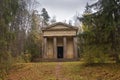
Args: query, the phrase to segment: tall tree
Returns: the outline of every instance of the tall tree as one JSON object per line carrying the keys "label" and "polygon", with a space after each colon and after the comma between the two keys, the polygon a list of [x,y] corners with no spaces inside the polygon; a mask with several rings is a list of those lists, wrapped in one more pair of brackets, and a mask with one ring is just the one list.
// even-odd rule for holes
{"label": "tall tree", "polygon": [[[19,5],[19,4],[18,0],[0,0],[0,79],[4,80],[4,76],[6,71],[7,71],[9,66],[11,62],[11,51],[9,49],[10,44],[14,39],[14,32],[13,34],[10,30],[10,25],[12,24],[10,24],[14,19],[18,9]],[[5,73],[2,73],[3,72]]]}
{"label": "tall tree", "polygon": [[[88,45],[95,49],[95,44],[96,46],[96,47],[100,47],[100,48],[102,47],[103,49],[98,51],[102,51],[102,53],[110,53],[110,52],[114,53],[116,62],[119,62],[119,54],[120,46],[117,44],[120,44],[119,42],[120,38],[119,32],[120,28],[119,30],[120,18],[120,11],[119,13],[120,9],[119,0],[98,0],[97,2],[87,7],[90,7],[85,9],[87,10],[88,9],[92,9],[92,8],[96,10],[94,13],[91,13],[83,15],[83,18],[79,18],[79,20],[81,20],[85,26],[85,30],[87,31],[84,31],[84,35],[82,34],[84,37],[83,36],[84,40],[85,43],[86,41],[86,45]],[[88,12],[90,11],[85,11]]]}
{"label": "tall tree", "polygon": [[[15,56],[13,57],[18,57],[28,49],[25,47],[26,43],[28,40],[29,32],[31,31],[33,24],[33,20],[35,20],[32,16],[33,16],[32,13],[33,12],[35,8],[35,3],[34,5],[35,1],[34,3],[35,0],[0,0],[0,80],[1,78],[1,77],[4,78],[4,77],[2,72],[6,72],[8,69],[9,65],[11,62],[11,56],[12,58],[11,54]],[[38,42],[41,42],[37,44],[39,44],[42,42],[40,41]],[[36,25],[39,26],[39,25],[40,24]],[[33,38],[36,39],[36,37]],[[38,27],[37,29],[39,30]],[[36,22],[38,21],[34,21]],[[3,80],[5,79],[1,79]],[[38,50],[38,47],[37,48]],[[40,50],[40,47],[39,48]]]}
{"label": "tall tree", "polygon": [[84,12],[84,14],[88,14],[92,13],[92,11],[90,7],[88,6],[91,6],[87,3],[85,8],[86,8]]}
{"label": "tall tree", "polygon": [[[111,43],[111,51],[114,53],[116,62],[119,62],[120,61],[119,58],[119,52],[120,48],[119,44],[120,44],[119,42],[120,38],[119,32],[120,28],[119,30],[120,26],[119,27],[120,22],[120,2],[119,4],[120,0],[99,0],[99,1],[92,5],[91,6],[91,7],[95,7],[97,11],[96,14],[95,12],[96,17],[100,18],[97,20],[99,21],[98,24],[100,25],[101,22],[102,24],[101,26],[103,30],[105,30],[103,34],[103,35],[107,35],[108,37],[107,36],[107,41]],[[96,19],[95,21],[97,21]]]}
{"label": "tall tree", "polygon": [[26,6],[27,4],[25,0],[19,0],[19,6],[15,16],[16,16],[14,20],[11,22],[10,31],[14,33],[14,38],[15,38],[11,43],[10,48],[11,46],[12,55],[17,56],[18,56],[22,53],[24,52],[24,48],[26,33],[26,31],[28,27],[28,22],[27,24],[28,20],[28,16],[29,14]]}
{"label": "tall tree", "polygon": [[42,54],[42,34],[39,28],[39,24],[38,26],[39,22],[39,16],[37,12],[35,11],[33,11],[32,16],[32,20],[31,31],[29,32],[26,48],[27,46],[27,50],[31,55],[32,56],[31,61],[33,61],[37,58],[40,58]]}
{"label": "tall tree", "polygon": [[43,24],[47,25],[50,17],[48,14],[47,10],[44,8],[43,8],[41,12],[42,12],[41,15],[43,19]]}

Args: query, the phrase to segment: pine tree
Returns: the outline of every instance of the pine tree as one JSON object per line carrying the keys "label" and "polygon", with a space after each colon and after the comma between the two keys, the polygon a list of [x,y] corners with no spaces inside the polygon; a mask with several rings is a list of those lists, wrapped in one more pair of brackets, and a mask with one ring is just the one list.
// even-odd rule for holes
{"label": "pine tree", "polygon": [[92,11],[90,7],[88,6],[90,6],[87,2],[85,9],[84,14],[87,14],[85,15],[92,13]]}
{"label": "pine tree", "polygon": [[50,16],[49,17],[48,13],[44,7],[41,12],[42,12],[41,15],[43,19],[43,23],[46,24],[48,23]]}
{"label": "pine tree", "polygon": [[[92,49],[92,47],[94,52],[96,48],[100,49],[96,51],[103,51],[100,53],[114,53],[116,62],[119,62],[119,55],[120,47],[119,43],[120,45],[119,39],[120,41],[119,29],[120,31],[119,27],[120,21],[120,11],[119,13],[120,9],[119,0],[98,0],[97,2],[93,4],[86,7],[86,11],[85,12],[89,12],[89,9],[94,9],[97,11],[86,15],[86,13],[84,14],[82,18],[79,18],[79,20],[81,20],[83,22],[84,26],[84,33],[81,34],[82,38],[84,39],[84,43],[86,47],[84,48],[86,49],[90,52]],[[88,50],[91,49],[90,51]],[[91,53],[93,53],[92,51]]]}
{"label": "pine tree", "polygon": [[[98,2],[90,6],[93,7],[97,7],[97,12],[92,16],[96,16],[95,22],[96,20],[97,24],[98,24],[100,25],[97,25],[101,27],[101,31],[102,31],[104,37],[102,38],[106,39],[106,42],[109,42],[111,44],[111,48],[110,46],[112,52],[115,56],[116,63],[117,62],[119,62],[120,61],[119,59],[119,55],[120,45],[119,47],[120,41],[119,43],[120,37],[119,32],[120,28],[119,30],[120,18],[120,3],[119,3],[120,1],[118,0],[99,0]],[[106,37],[107,35],[107,39]],[[103,41],[102,39],[101,41]],[[98,18],[100,19],[97,19]]]}

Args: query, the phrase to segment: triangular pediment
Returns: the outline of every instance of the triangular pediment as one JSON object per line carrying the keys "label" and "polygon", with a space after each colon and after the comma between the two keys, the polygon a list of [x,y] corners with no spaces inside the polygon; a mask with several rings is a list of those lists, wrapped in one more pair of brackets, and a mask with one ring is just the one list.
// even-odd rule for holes
{"label": "triangular pediment", "polygon": [[58,22],[58,23],[53,24],[43,29],[46,30],[77,30],[77,28],[73,26],[69,25],[65,23]]}
{"label": "triangular pediment", "polygon": [[55,29],[72,29],[64,25],[55,25],[57,26],[50,27],[49,30],[52,29],[52,30]]}

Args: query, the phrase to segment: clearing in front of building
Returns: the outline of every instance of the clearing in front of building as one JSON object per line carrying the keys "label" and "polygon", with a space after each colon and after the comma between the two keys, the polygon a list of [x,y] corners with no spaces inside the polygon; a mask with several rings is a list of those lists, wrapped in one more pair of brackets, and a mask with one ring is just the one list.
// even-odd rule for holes
{"label": "clearing in front of building", "polygon": [[39,63],[23,63],[14,65],[12,69],[10,71],[8,76],[9,80],[120,80],[120,64],[109,63],[105,64],[96,64],[89,66],[91,65],[86,65],[80,62],[43,62]]}

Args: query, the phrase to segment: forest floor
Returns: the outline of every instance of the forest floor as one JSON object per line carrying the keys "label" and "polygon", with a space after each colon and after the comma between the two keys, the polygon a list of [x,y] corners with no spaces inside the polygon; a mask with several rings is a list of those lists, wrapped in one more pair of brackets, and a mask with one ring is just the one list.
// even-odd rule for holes
{"label": "forest floor", "polygon": [[120,80],[120,64],[111,63],[101,64],[86,65],[81,62],[42,62],[40,63],[21,63],[14,65],[11,69],[9,73],[8,78],[7,80]]}

